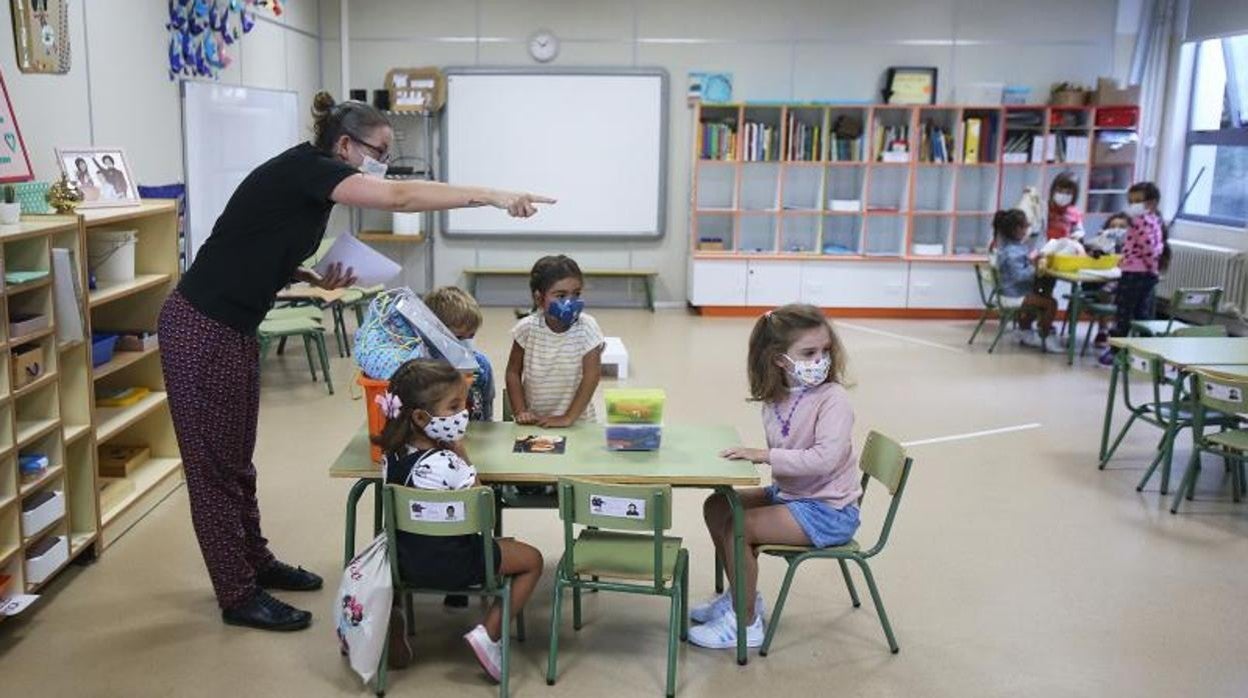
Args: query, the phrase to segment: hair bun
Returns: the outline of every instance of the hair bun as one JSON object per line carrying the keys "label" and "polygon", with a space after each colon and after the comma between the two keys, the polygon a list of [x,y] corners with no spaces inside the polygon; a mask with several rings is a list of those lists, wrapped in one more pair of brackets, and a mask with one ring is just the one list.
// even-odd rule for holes
{"label": "hair bun", "polygon": [[313,99],[312,106],[313,117],[319,119],[327,116],[336,104],[334,97],[328,91],[318,91]]}

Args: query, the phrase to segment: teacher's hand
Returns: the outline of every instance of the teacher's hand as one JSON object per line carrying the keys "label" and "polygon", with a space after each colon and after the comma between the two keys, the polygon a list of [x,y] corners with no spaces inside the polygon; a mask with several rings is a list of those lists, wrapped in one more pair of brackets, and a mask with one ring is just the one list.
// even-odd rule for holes
{"label": "teacher's hand", "polygon": [[497,208],[506,210],[510,216],[521,218],[531,217],[537,213],[536,204],[553,204],[557,201],[552,198],[528,193],[501,191],[494,191],[489,198],[489,204]]}
{"label": "teacher's hand", "polygon": [[344,270],[340,263],[331,263],[323,276],[311,271],[308,280],[313,285],[326,290],[332,290],[352,286],[357,280],[353,268],[348,267]]}

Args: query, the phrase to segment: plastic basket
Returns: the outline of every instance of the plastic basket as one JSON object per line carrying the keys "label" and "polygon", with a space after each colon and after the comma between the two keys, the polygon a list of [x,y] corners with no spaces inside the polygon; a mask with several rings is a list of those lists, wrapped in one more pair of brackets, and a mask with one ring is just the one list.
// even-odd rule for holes
{"label": "plastic basket", "polygon": [[1068,255],[1052,255],[1049,259],[1048,268],[1054,271],[1069,272],[1084,270],[1104,270],[1111,269],[1117,266],[1121,255],[1104,255],[1098,258]]}
{"label": "plastic basket", "polygon": [[109,362],[113,357],[116,344],[119,338],[117,334],[93,334],[92,339],[92,364],[93,368],[97,368]]}
{"label": "plastic basket", "polygon": [[[361,373],[357,376],[357,381],[364,391],[364,398],[367,415],[368,428],[370,439],[380,435],[385,425],[386,419],[376,398],[383,395],[388,391],[389,381],[372,379]],[[381,448],[374,444],[370,444],[370,454],[373,462],[380,463],[382,458]]]}

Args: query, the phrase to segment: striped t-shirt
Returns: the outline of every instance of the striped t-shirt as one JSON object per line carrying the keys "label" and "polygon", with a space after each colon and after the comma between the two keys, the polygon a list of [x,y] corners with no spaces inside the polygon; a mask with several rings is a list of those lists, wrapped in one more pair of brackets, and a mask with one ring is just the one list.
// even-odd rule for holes
{"label": "striped t-shirt", "polygon": [[[554,416],[566,414],[582,378],[582,360],[585,354],[601,346],[604,339],[597,322],[590,314],[582,313],[572,327],[559,334],[549,328],[542,313],[537,312],[520,320],[512,330],[513,340],[524,350],[523,381],[526,405],[530,411],[539,416]],[[580,419],[592,421],[597,417],[592,400]]]}

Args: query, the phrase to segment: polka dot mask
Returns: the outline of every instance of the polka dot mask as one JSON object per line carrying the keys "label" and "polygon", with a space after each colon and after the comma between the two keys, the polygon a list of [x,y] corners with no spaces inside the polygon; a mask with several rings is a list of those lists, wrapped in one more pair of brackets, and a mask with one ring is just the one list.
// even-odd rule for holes
{"label": "polka dot mask", "polygon": [[424,427],[425,434],[434,441],[451,443],[459,441],[465,436],[469,418],[468,409],[449,416],[431,416],[430,420]]}

